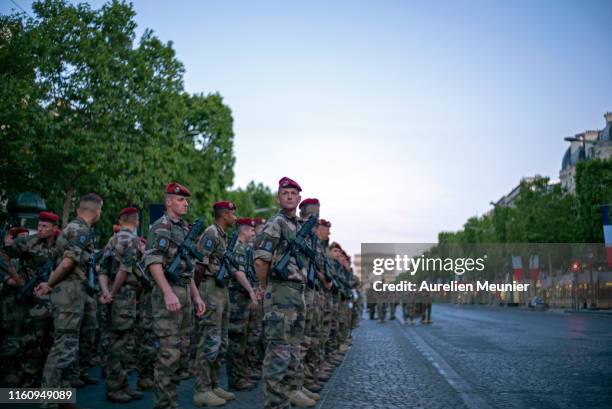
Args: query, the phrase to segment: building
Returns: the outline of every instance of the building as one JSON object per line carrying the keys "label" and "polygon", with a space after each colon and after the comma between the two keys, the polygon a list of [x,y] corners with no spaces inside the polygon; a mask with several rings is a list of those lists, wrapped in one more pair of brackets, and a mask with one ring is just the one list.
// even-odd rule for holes
{"label": "building", "polygon": [[601,130],[589,130],[575,135],[574,137],[566,138],[570,143],[563,157],[561,169],[559,175],[562,187],[571,192],[575,192],[575,178],[576,166],[578,162],[583,160],[602,159],[612,158],[612,112],[607,112],[604,114],[605,122],[605,127]]}

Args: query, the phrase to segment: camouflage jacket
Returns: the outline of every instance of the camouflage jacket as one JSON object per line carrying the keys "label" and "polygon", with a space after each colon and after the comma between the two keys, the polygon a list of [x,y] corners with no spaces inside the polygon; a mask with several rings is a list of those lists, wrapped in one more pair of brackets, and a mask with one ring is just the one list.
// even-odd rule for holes
{"label": "camouflage jacket", "polygon": [[[300,228],[300,221],[295,217],[289,217],[285,211],[281,209],[266,222],[261,232],[257,235],[254,246],[254,259],[259,259],[271,263],[269,274],[274,274],[273,270],[277,262],[281,259],[289,245],[294,239]],[[292,256],[287,267],[288,275],[288,280],[305,283],[306,279],[306,269],[299,269],[296,258]],[[297,257],[301,257],[303,265],[307,265],[306,261],[302,255],[298,254]]]}
{"label": "camouflage jacket", "polygon": [[138,281],[134,271],[135,265],[142,257],[140,249],[140,239],[133,231],[122,227],[119,231],[110,238],[103,251],[104,253],[101,264],[100,275],[108,275],[113,279],[119,271],[125,271],[128,273],[126,281],[127,284],[138,285]]}
{"label": "camouflage jacket", "polygon": [[60,255],[55,243],[49,245],[47,239],[40,239],[37,234],[30,236],[19,238],[14,241],[12,245],[6,248],[7,254],[13,258],[20,258],[19,268],[20,267],[19,273],[26,280],[28,280],[38,273],[39,269],[51,259],[55,267]]}
{"label": "camouflage jacket", "polygon": [[57,250],[60,255],[60,259],[67,258],[71,259],[75,264],[74,268],[64,276],[64,280],[79,280],[85,282],[87,281],[87,263],[90,256],[94,251],[95,239],[91,228],[82,218],[78,217],[66,226],[57,240]]}
{"label": "camouflage jacket", "polygon": [[[147,241],[147,249],[145,253],[145,269],[154,264],[162,264],[162,267],[167,267],[177,254],[178,248],[189,232],[190,226],[182,219],[177,221],[173,220],[166,214],[154,222],[150,229]],[[189,271],[184,261],[180,261],[179,276],[183,278],[189,278],[193,277],[193,270]]]}
{"label": "camouflage jacket", "polygon": [[231,267],[231,273],[232,271],[231,279],[229,287],[232,290],[242,290],[246,291],[238,281],[235,277],[235,273],[238,271],[244,272],[246,277],[247,263],[247,250],[250,244],[244,243],[237,239],[233,254],[233,260],[236,265]]}
{"label": "camouflage jacket", "polygon": [[[227,247],[227,233],[223,231],[223,229],[215,223],[207,227],[204,232],[198,243],[198,249],[203,256],[204,274],[205,277],[215,276],[220,269],[222,260]],[[229,270],[224,278],[228,278]]]}

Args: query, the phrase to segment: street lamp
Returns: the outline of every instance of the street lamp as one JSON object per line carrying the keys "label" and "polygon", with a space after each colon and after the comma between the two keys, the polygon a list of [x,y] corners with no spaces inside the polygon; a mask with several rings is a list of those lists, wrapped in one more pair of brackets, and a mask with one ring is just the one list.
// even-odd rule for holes
{"label": "street lamp", "polygon": [[580,142],[582,145],[582,151],[583,159],[586,159],[586,143],[594,144],[598,143],[594,140],[587,140],[585,136],[585,134],[580,134],[573,137],[565,137],[564,140],[570,142]]}

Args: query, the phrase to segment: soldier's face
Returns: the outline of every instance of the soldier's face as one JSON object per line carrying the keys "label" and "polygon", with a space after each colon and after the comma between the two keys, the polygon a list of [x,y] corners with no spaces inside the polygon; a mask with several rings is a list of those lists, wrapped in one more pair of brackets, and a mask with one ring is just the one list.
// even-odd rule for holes
{"label": "soldier's face", "polygon": [[187,214],[189,206],[189,202],[187,198],[183,196],[173,195],[169,195],[167,203],[168,203],[168,208],[172,210],[172,212],[180,216]]}
{"label": "soldier's face", "polygon": [[339,259],[341,255],[340,250],[336,247],[335,247],[331,250],[331,254],[334,259]]}
{"label": "soldier's face", "polygon": [[230,210],[225,212],[224,212],[223,216],[226,224],[229,226],[235,226],[237,219],[237,217],[234,210]]}
{"label": "soldier's face", "polygon": [[318,236],[320,240],[329,240],[329,234],[330,230],[329,227],[321,225],[319,225],[317,229],[317,236]]}
{"label": "soldier's face", "polygon": [[256,234],[255,229],[254,227],[249,227],[247,231],[248,235],[248,237],[247,235],[249,241],[253,239],[254,238]]}
{"label": "soldier's face", "polygon": [[45,239],[51,237],[54,233],[55,226],[52,223],[44,221],[39,221],[37,229],[37,233],[40,238]]}
{"label": "soldier's face", "polygon": [[277,196],[277,200],[281,208],[288,210],[294,210],[298,205],[301,200],[301,197],[297,189],[293,188],[280,188]]}

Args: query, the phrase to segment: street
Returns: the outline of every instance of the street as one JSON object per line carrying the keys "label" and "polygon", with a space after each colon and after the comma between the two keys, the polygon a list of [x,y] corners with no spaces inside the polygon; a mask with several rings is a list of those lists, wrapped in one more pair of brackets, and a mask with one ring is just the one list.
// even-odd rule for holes
{"label": "street", "polygon": [[[404,325],[400,317],[382,324],[364,319],[353,333],[353,345],[322,392],[317,408],[462,408],[475,409],[498,408],[506,409],[525,408],[612,408],[612,317],[544,312],[533,312],[495,307],[461,306],[433,304],[433,325]],[[100,385],[77,390],[78,402],[85,407],[152,408],[152,392],[146,392],[143,400],[124,405],[107,403],[104,398],[104,387]],[[264,401],[259,388],[253,391],[237,393],[237,399],[226,406],[230,409],[261,407]],[[192,408],[193,380],[182,382],[179,394],[181,408]],[[92,371],[99,377],[99,368]]]}

